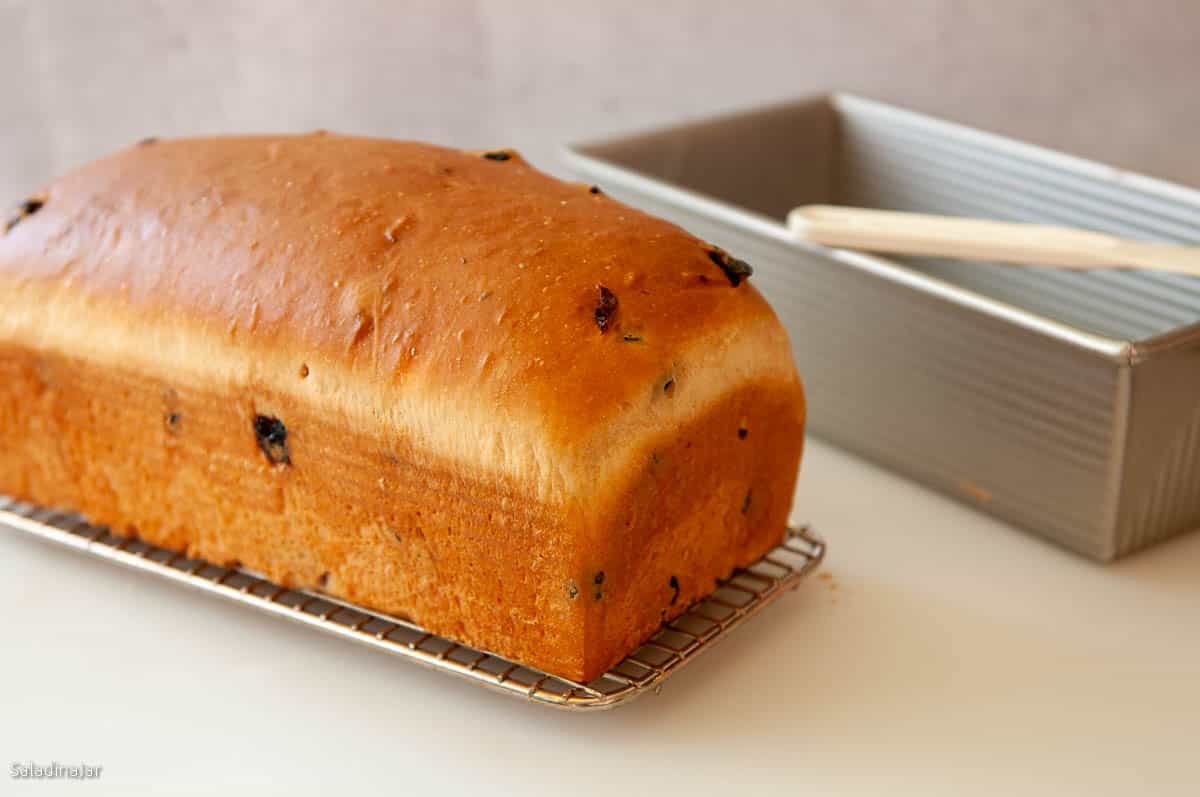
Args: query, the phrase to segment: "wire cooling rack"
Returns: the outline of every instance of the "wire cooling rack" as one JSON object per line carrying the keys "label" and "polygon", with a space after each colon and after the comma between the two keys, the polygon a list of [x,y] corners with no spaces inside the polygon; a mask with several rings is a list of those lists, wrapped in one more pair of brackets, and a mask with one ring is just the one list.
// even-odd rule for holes
{"label": "wire cooling rack", "polygon": [[358,642],[422,665],[539,704],[574,710],[606,709],[623,704],[649,692],[658,692],[664,680],[727,636],[731,630],[767,606],[819,565],[825,553],[825,543],[806,527],[790,530],[782,544],[754,564],[738,571],[676,619],[663,625],[649,640],[606,673],[586,684],[563,679],[425,631],[412,623],[310,591],[283,587],[242,569],[219,566],[90,525],[77,515],[49,510],[0,496],[0,524],[59,544],[214,594],[332,635]]}

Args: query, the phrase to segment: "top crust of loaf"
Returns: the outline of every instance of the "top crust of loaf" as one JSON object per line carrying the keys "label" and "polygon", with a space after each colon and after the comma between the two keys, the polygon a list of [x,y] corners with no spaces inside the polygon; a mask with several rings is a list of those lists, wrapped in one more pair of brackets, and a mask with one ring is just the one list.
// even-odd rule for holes
{"label": "top crust of loaf", "polygon": [[[676,227],[588,189],[543,175],[510,152],[504,159],[421,144],[318,133],[304,136],[231,137],[150,142],[116,153],[58,180],[37,198],[43,203],[0,237],[0,339],[135,368],[164,379],[191,380],[246,393],[261,385],[292,395],[370,432],[403,435],[468,469],[512,478],[545,501],[570,500],[624,469],[623,456],[648,434],[661,434],[749,381],[772,382],[796,393],[797,412],[803,414],[802,398],[785,333],[761,295],[746,281],[736,287],[711,255],[713,248]],[[604,332],[596,316],[602,286],[618,299]]]}

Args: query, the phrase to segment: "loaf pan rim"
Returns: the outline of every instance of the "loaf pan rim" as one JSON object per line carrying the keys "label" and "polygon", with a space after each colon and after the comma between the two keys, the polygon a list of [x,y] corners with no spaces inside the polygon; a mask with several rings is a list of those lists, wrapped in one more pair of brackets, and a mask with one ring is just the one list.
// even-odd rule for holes
{"label": "loaf pan rim", "polygon": [[570,142],[559,147],[559,161],[571,172],[629,189],[748,232],[764,236],[795,249],[847,265],[892,283],[904,285],[933,297],[997,319],[1101,357],[1119,365],[1135,365],[1153,355],[1200,342],[1200,321],[1142,339],[1112,337],[1090,331],[918,271],[888,257],[833,248],[792,238],[783,222],[709,194],[684,187],[591,153],[595,148],[620,140],[673,129],[818,101],[825,101],[835,108],[860,106],[894,113],[933,129],[951,131],[1035,161],[1047,163],[1111,183],[1124,185],[1200,206],[1200,192],[1170,182],[1041,146],[846,92],[833,91],[734,109],[705,116],[694,116],[666,124],[623,132],[605,138]]}

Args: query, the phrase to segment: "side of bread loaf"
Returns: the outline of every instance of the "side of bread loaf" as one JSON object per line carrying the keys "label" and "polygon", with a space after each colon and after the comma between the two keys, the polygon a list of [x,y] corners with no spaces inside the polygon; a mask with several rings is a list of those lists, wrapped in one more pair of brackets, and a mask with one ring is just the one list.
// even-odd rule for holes
{"label": "side of bread loaf", "polygon": [[766,552],[783,534],[802,446],[804,405],[785,334],[762,297],[744,279],[745,265],[675,227],[614,202],[601,193],[546,177],[509,152],[469,153],[418,144],[318,134],[152,142],[128,149],[64,177],[25,205],[0,238],[0,436],[0,493],[82,512],[97,523],[218,562],[240,562],[288,585],[310,587],[407,617],[433,630],[564,676],[589,680],[732,570]]}

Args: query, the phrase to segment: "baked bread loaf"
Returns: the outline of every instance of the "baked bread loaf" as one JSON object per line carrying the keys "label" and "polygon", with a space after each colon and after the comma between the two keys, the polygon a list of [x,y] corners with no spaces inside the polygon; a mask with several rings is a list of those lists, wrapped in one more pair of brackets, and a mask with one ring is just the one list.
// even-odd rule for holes
{"label": "baked bread loaf", "polygon": [[804,402],[785,332],[739,261],[668,223],[621,205],[596,189],[548,178],[510,151],[471,153],[421,144],[320,134],[148,141],[86,166],[21,205],[0,238],[0,493],[81,513],[97,524],[218,563],[240,563],[286,585],[310,588],[406,617],[436,632],[568,678],[585,681],[603,672],[726,575],[772,548],[784,534],[802,447]]}

